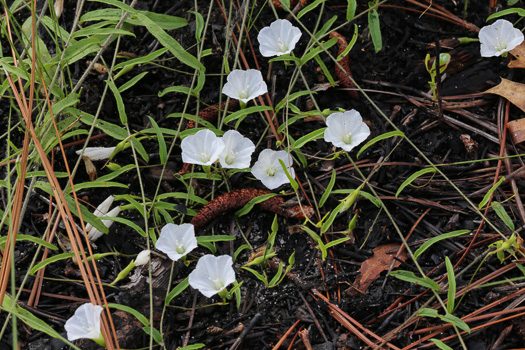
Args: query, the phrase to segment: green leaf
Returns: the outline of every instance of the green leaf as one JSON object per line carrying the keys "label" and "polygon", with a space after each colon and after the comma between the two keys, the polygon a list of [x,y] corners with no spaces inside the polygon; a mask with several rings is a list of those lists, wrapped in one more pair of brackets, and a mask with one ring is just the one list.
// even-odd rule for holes
{"label": "green leaf", "polygon": [[342,53],[338,55],[337,60],[338,61],[347,55],[351,50],[355,44],[357,40],[358,36],[358,27],[355,23],[354,25],[354,33],[351,40],[350,41],[345,49]]}
{"label": "green leaf", "polygon": [[361,148],[357,154],[357,158],[368,148],[376,143],[385,139],[398,136],[404,138],[405,136],[403,132],[399,131],[391,131],[393,132],[388,132],[380,135],[376,137],[369,141],[363,146]]}
{"label": "green leaf", "polygon": [[123,125],[127,125],[127,117],[123,100],[118,89],[112,80],[106,80],[106,82],[113,93],[116,101],[118,113],[119,113],[120,120]]}
{"label": "green leaf", "polygon": [[494,200],[491,204],[492,209],[495,211],[498,216],[512,232],[515,230],[515,226],[512,220],[504,208],[499,202],[495,201]]}
{"label": "green leaf", "polygon": [[119,304],[109,303],[108,302],[108,307],[111,308],[119,310],[124,311],[133,315],[139,321],[145,326],[149,326],[149,321],[146,317],[136,310],[128,306]]}
{"label": "green leaf", "polygon": [[188,277],[187,277],[182,281],[171,291],[169,293],[165,300],[165,304],[168,306],[172,299],[173,299],[189,287],[189,284]]}
{"label": "green leaf", "polygon": [[283,272],[284,263],[281,261],[279,263],[278,269],[276,273],[273,278],[272,278],[268,284],[268,285],[270,288],[275,286],[278,284],[279,280],[280,279]]}
{"label": "green leaf", "polygon": [[429,339],[440,349],[443,350],[454,350],[439,340],[434,338]]}
{"label": "green leaf", "polygon": [[297,19],[299,19],[307,13],[313,10],[326,1],[327,0],[317,0],[302,9],[297,15]]}
{"label": "green leaf", "polygon": [[298,58],[290,55],[289,54],[285,54],[277,57],[275,57],[269,60],[269,62],[286,61],[292,61],[297,63],[300,64],[302,63],[301,59]]}
{"label": "green leaf", "polygon": [[442,234],[436,237],[434,237],[430,239],[425,242],[415,251],[414,255],[414,259],[416,259],[425,251],[431,246],[436,243],[445,239],[456,237],[467,234],[471,231],[469,230],[456,230],[458,231],[453,231],[448,233]]}
{"label": "green leaf", "polygon": [[82,37],[90,37],[96,35],[127,35],[131,36],[136,37],[134,34],[126,30],[113,28],[91,28],[91,26],[89,27],[83,28],[75,32],[74,31],[73,38],[79,39],[77,38]]}
{"label": "green leaf", "polygon": [[347,8],[346,19],[349,21],[353,20],[353,18],[354,18],[357,6],[357,1],[355,0],[347,0],[348,6],[347,4]]}
{"label": "green leaf", "polygon": [[301,58],[301,65],[305,65],[308,61],[312,59],[320,53],[327,50],[336,44],[338,40],[337,38],[332,38],[324,43],[322,48],[320,46],[310,50],[306,55]]}
{"label": "green leaf", "polygon": [[[381,206],[381,200],[380,200],[369,193],[361,190],[359,190],[359,195],[360,195],[368,200],[377,207],[380,208]],[[334,190],[333,189],[332,194],[349,194],[355,191],[357,189],[341,189],[339,190]]]}
{"label": "green leaf", "polygon": [[193,56],[186,51],[172,36],[168,34],[156,23],[143,14],[137,13],[136,18],[143,23],[150,33],[173,54],[173,56],[183,63],[197,70],[204,71],[205,67]]}
{"label": "green leaf", "polygon": [[89,126],[94,125],[95,127],[108,134],[109,136],[118,140],[122,140],[127,139],[128,135],[127,131],[123,128],[115,124],[98,119],[97,119],[95,123],[95,117],[92,115],[84,112],[73,108],[69,108],[65,111],[74,115],[80,119],[80,121]]}
{"label": "green leaf", "polygon": [[240,209],[235,213],[237,217],[240,217],[245,215],[249,213],[256,204],[263,202],[277,195],[274,193],[270,193],[260,196],[256,197],[250,200],[244,207]]}
{"label": "green leaf", "polygon": [[396,193],[395,197],[398,198],[399,194],[403,191],[404,188],[410,184],[416,179],[419,177],[428,173],[435,173],[437,169],[431,168],[425,168],[418,171],[413,174],[402,183]]}
{"label": "green leaf", "polygon": [[[129,164],[127,165],[122,167],[110,173],[100,177],[95,180],[95,182],[106,182],[111,180],[135,168],[135,164]],[[75,187],[77,186],[76,184]]]}
{"label": "green leaf", "polygon": [[309,234],[312,239],[317,243],[320,250],[321,250],[323,262],[327,256],[327,250],[319,235],[309,228],[305,226],[303,226],[302,229]]}
{"label": "green leaf", "polygon": [[[296,92],[289,95],[281,100],[275,107],[275,111],[276,113],[282,109],[287,103],[289,103],[302,96],[313,94],[317,94],[317,92],[310,91],[306,90],[303,90]],[[304,115],[300,117],[304,118]],[[290,121],[288,124],[290,125]],[[281,131],[283,130],[278,130]]]}
{"label": "green leaf", "polygon": [[188,198],[190,201],[199,203],[205,205],[209,202],[208,201],[202,198],[190,193],[176,192],[167,192],[169,193],[164,193],[157,196],[157,199],[160,200],[171,198],[184,199]]}
{"label": "green leaf", "polygon": [[512,14],[516,14],[521,17],[525,17],[525,9],[521,8],[511,8],[509,9],[504,9],[506,10],[499,11],[487,17],[486,21],[488,22],[489,21],[493,19]]}
{"label": "green leaf", "polygon": [[347,236],[330,242],[325,244],[325,248],[328,249],[334,246],[344,242],[350,240],[350,237]]}
{"label": "green leaf", "polygon": [[122,85],[118,88],[119,92],[121,93],[127,90],[132,87],[138,82],[145,76],[150,72],[144,72],[134,77]]}
{"label": "green leaf", "polygon": [[319,207],[321,208],[329,197],[335,183],[336,177],[336,173],[335,169],[332,169],[332,173],[330,181],[323,194],[319,202]]}
{"label": "green leaf", "polygon": [[260,273],[253,269],[245,266],[241,267],[241,268],[252,273],[256,278],[263,282],[265,286],[268,286],[268,282],[266,277],[260,274]]}
{"label": "green leaf", "polygon": [[382,48],[382,38],[379,17],[379,15],[375,7],[368,12],[368,20],[369,28],[371,36],[375,51],[375,53],[378,53]]}
{"label": "green leaf", "polygon": [[121,223],[128,226],[133,229],[142,236],[146,238],[146,234],[144,230],[139,226],[132,221],[128,219],[120,217],[116,216],[118,217],[112,217],[111,220],[116,222]]}
{"label": "green leaf", "polygon": [[157,138],[157,140],[159,144],[159,155],[161,163],[162,164],[166,164],[168,156],[167,155],[167,149],[165,140],[163,135],[159,128],[158,124],[155,121],[151,116],[148,116],[152,125],[156,132]]}
{"label": "green leaf", "polygon": [[199,13],[194,11],[187,11],[188,13],[193,14],[195,15],[196,19],[196,28],[195,37],[198,43],[199,42],[202,40],[202,34],[204,27],[204,20],[202,14]]}
{"label": "green leaf", "polygon": [[185,346],[181,348],[178,348],[178,350],[193,350],[200,349],[206,346],[207,345],[203,344],[199,343],[200,344],[194,344]]}
{"label": "green leaf", "polygon": [[197,243],[199,244],[207,242],[210,243],[224,241],[233,241],[237,238],[235,236],[227,235],[215,235],[211,236],[201,236],[197,237]]}
{"label": "green leaf", "polygon": [[148,335],[150,335],[152,331],[153,332],[153,336],[152,334],[154,340],[157,344],[161,344],[163,341],[163,339],[161,334],[156,328],[151,326],[147,326],[142,328],[144,332]]}
{"label": "green leaf", "polygon": [[3,302],[1,309],[7,312],[12,312],[12,314],[21,320],[34,330],[42,332],[52,337],[59,339],[73,348],[72,349],[81,350],[69,341],[61,336],[61,335],[45,322],[35,316],[30,312],[17,305],[9,295],[5,293],[4,297]]}
{"label": "green leaf", "polygon": [[224,119],[224,123],[226,124],[232,121],[247,115],[250,114],[266,111],[272,110],[272,108],[268,106],[254,106],[252,107],[244,108],[229,115]]}
{"label": "green leaf", "polygon": [[[319,31],[314,34],[314,37],[319,40],[320,38],[328,32],[337,19],[337,16],[334,16],[328,20]],[[337,42],[337,38],[333,38],[336,39]]]}
{"label": "green leaf", "polygon": [[471,331],[468,325],[463,321],[459,318],[449,313],[445,314],[447,315],[438,315],[438,316],[442,321],[453,324],[454,325],[459,328],[468,333],[472,332]]}
{"label": "green leaf", "polygon": [[289,171],[289,169],[282,159],[279,159],[279,162],[283,170],[291,185],[295,192],[296,191],[298,190],[298,184],[296,180],[292,177]]}
{"label": "green leaf", "polygon": [[413,272],[409,271],[401,270],[397,270],[399,271],[393,271],[391,272],[391,276],[393,276],[399,279],[407,282],[416,283],[426,288],[429,288],[435,291],[439,291],[440,289],[439,285],[434,281],[428,277],[422,278],[416,277]]}
{"label": "green leaf", "polygon": [[50,66],[58,64],[60,62],[63,66],[72,64],[82,59],[91,54],[100,50],[101,44],[100,40],[96,37],[90,37],[78,41],[65,49],[65,53],[63,59],[61,60],[63,54],[58,54],[48,62],[46,66]]}
{"label": "green leaf", "polygon": [[307,143],[324,137],[324,133],[326,129],[326,127],[315,130],[297,140],[291,145],[292,149],[297,150],[304,146]]}
{"label": "green leaf", "polygon": [[244,244],[237,248],[237,249],[234,253],[233,257],[233,261],[236,261],[239,254],[243,251],[251,248],[248,244]]}
{"label": "green leaf", "polygon": [[[71,253],[62,253],[51,257],[39,263],[32,268],[29,273],[33,275],[39,270],[43,268],[51,263],[61,260],[72,258],[75,256],[73,252],[69,252]],[[105,253],[93,254],[93,256],[95,260],[99,260],[107,256],[119,255],[119,253],[118,253],[108,252],[110,253]],[[86,260],[91,261],[91,257],[88,256]]]}
{"label": "green leaf", "polygon": [[321,68],[323,72],[323,73],[328,80],[332,87],[335,87],[335,81],[329,70],[321,58],[318,55],[314,57],[315,60]]}
{"label": "green leaf", "polygon": [[167,94],[170,93],[174,92],[175,93],[181,93],[189,95],[191,92],[190,88],[185,86],[172,86],[165,88],[165,89],[158,93],[158,97],[162,97]]}
{"label": "green leaf", "polygon": [[[155,51],[145,56],[139,57],[125,61],[115,65],[114,70],[120,69],[122,68],[123,69],[127,67],[131,67],[131,68],[138,64],[146,64],[150,63],[155,59],[163,54],[169,50],[166,48],[162,48],[160,49]],[[120,75],[120,71],[119,73],[114,79],[116,80],[119,75]]]}
{"label": "green leaf", "polygon": [[423,317],[430,317],[437,318],[438,316],[439,315],[437,310],[428,308],[423,308],[419,310],[418,309],[417,315]]}
{"label": "green leaf", "polygon": [[[126,185],[121,183],[116,182],[100,181],[96,180],[98,181],[92,181],[76,184],[75,185],[75,191],[91,188],[109,188],[113,187],[126,188],[130,188]],[[72,193],[72,187],[68,188],[68,193]]]}
{"label": "green leaf", "polygon": [[505,181],[505,177],[501,177],[498,182],[493,185],[486,194],[480,203],[478,207],[481,209],[488,203],[494,191],[500,186],[503,181]]}
{"label": "green leaf", "polygon": [[452,313],[454,309],[455,304],[456,286],[456,282],[455,277],[454,268],[448,256],[446,256],[445,259],[446,266],[447,272],[447,276],[449,284],[449,287],[447,295],[447,309],[448,313]]}
{"label": "green leaf", "polygon": [[[15,237],[17,242],[22,241],[29,241],[39,245],[43,246],[52,250],[58,250],[58,247],[50,243],[48,243],[44,240],[30,235],[23,234],[19,234]],[[0,237],[0,248],[2,251],[5,249],[5,245],[7,240],[7,236],[2,236],[4,237]]]}
{"label": "green leaf", "polygon": [[336,208],[331,211],[328,219],[322,224],[321,228],[321,232],[327,232],[330,227],[338,214],[339,214],[345,205],[344,201],[343,203],[342,201]]}

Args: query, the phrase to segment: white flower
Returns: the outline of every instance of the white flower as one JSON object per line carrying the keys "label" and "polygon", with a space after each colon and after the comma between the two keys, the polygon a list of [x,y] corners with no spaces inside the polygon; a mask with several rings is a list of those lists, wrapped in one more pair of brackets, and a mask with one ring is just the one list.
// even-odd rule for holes
{"label": "white flower", "polygon": [[298,28],[294,26],[287,20],[283,19],[279,19],[271,23],[269,27],[265,27],[259,32],[258,39],[260,46],[260,52],[265,57],[279,56],[290,53],[294,49],[302,34]]}
{"label": "white flower", "polygon": [[225,145],[225,147],[219,157],[220,163],[223,168],[229,168],[244,169],[250,167],[251,157],[252,154],[255,150],[255,144],[248,138],[243,137],[238,131],[230,130],[225,132],[222,138]]}
{"label": "white flower", "polygon": [[248,70],[234,70],[227,76],[227,82],[224,86],[222,92],[223,93],[231,98],[239,100],[245,103],[267,92],[267,86],[263,79],[261,72],[254,69],[250,69]]}
{"label": "white flower", "polygon": [[513,49],[524,41],[524,34],[518,29],[514,28],[511,22],[503,19],[499,19],[491,25],[486,26],[481,29],[479,33],[479,38],[481,45],[481,56],[486,57],[499,56]]}
{"label": "white flower", "polygon": [[189,283],[194,289],[198,289],[202,294],[209,298],[218,293],[224,290],[227,286],[235,281],[235,273],[232,266],[233,262],[231,256],[225,255],[216,257],[212,255],[204,255],[198,261],[195,270],[191,272],[188,279]]}
{"label": "white flower", "polygon": [[182,158],[184,163],[204,165],[207,166],[211,165],[218,159],[220,154],[224,148],[224,142],[211,131],[207,129],[203,129],[192,135],[188,136],[182,140],[181,146],[182,150]]}
{"label": "white flower", "polygon": [[150,250],[142,250],[137,256],[134,261],[134,265],[137,266],[139,266],[147,264],[150,258]]}
{"label": "white flower", "polygon": [[84,158],[88,158],[93,161],[101,160],[109,158],[110,156],[114,151],[116,147],[86,147],[83,154],[82,154],[82,150],[75,151],[79,156],[81,153],[83,157]]}
{"label": "white flower", "polygon": [[82,305],[77,309],[72,317],[67,320],[64,327],[66,329],[68,341],[72,341],[83,338],[94,339],[98,339],[102,336],[100,328],[100,316],[103,309],[100,305],[94,305],[90,303],[87,303]]}
{"label": "white flower", "polygon": [[194,225],[190,224],[184,224],[180,225],[172,224],[166,224],[162,229],[159,237],[156,243],[156,249],[157,249],[165,253],[171,260],[177,261],[197,247],[197,240],[195,236]]}
{"label": "white flower", "polygon": [[353,109],[342,113],[333,113],[329,115],[326,121],[327,127],[324,134],[325,141],[333,143],[336,147],[340,147],[349,152],[356,146],[363,142],[370,134],[370,129],[362,120],[360,113]]}
{"label": "white flower", "polygon": [[[110,195],[106,200],[105,200],[95,209],[94,214],[97,217],[107,216],[108,217],[117,217],[120,212],[120,205],[114,208],[108,212],[108,211],[114,200],[114,197]],[[94,241],[101,237],[104,234],[102,232],[88,223],[86,226],[86,230],[88,237],[91,241]],[[114,222],[113,220],[106,219],[100,221],[109,229]]]}
{"label": "white flower", "polygon": [[252,168],[251,173],[269,189],[274,189],[286,183],[290,182],[279,161],[279,159],[283,161],[291,177],[294,178],[295,174],[293,167],[293,160],[289,154],[285,151],[274,151],[270,149],[265,149],[260,153],[257,161]]}

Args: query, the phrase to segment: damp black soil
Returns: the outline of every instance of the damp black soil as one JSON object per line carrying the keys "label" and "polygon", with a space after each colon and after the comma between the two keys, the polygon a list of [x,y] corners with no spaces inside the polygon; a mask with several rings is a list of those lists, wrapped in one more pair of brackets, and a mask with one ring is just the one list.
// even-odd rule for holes
{"label": "damp black soil", "polygon": [[[522,118],[521,111],[498,96],[481,93],[500,82],[500,77],[523,83],[523,72],[507,68],[508,58],[481,58],[479,43],[459,44],[456,38],[475,37],[492,10],[487,1],[469,1],[467,16],[463,20],[464,1],[386,1],[378,8],[383,46],[376,54],[368,29],[367,2],[358,1],[357,12],[361,16],[336,30],[350,42],[356,25],[359,33],[349,56],[351,71],[362,92],[355,101],[337,81],[334,61],[324,52],[318,56],[336,82],[335,88],[316,60],[304,64],[291,92],[313,89],[315,101],[306,94],[295,99],[289,116],[282,110],[275,115],[280,126],[298,110],[311,114],[289,125],[287,143],[325,126],[323,118],[311,110],[359,110],[375,137],[395,130],[389,121],[408,137],[394,136],[374,144],[357,157],[358,147],[350,154],[358,169],[342,154],[334,159],[334,149],[321,138],[303,145],[294,165],[300,185],[298,192],[302,205],[316,206],[329,185],[333,171],[336,176],[333,192],[311,220],[317,223],[346,197],[344,189],[356,189],[368,178],[364,192],[348,210],[339,214],[323,239],[325,243],[347,236],[351,239],[331,248],[323,261],[318,245],[301,227],[304,221],[277,215],[278,229],[274,245],[276,256],[264,267],[252,267],[272,278],[283,261],[285,267],[294,252],[295,264],[283,282],[271,289],[242,267],[251,257],[249,248],[236,255],[235,267],[241,295],[239,309],[234,298],[225,306],[218,297],[209,299],[189,287],[164,307],[166,294],[187,277],[199,257],[211,251],[201,246],[188,257],[189,266],[172,261],[159,251],[152,252],[151,271],[140,267],[114,287],[104,287],[108,302],[131,307],[149,318],[152,299],[154,326],[163,333],[162,344],[153,343],[153,349],[171,349],[201,343],[208,349],[275,349],[278,343],[281,349],[412,349],[437,348],[426,336],[442,340],[453,349],[463,348],[451,324],[434,317],[412,318],[420,307],[435,308],[444,316],[444,310],[426,288],[388,276],[389,265],[370,280],[368,287],[359,290],[355,281],[367,260],[374,270],[380,262],[371,260],[377,248],[387,244],[403,245],[400,233],[413,252],[429,239],[456,230],[470,230],[470,234],[437,242],[417,258],[422,271],[441,286],[440,299],[447,300],[445,256],[458,266],[456,307],[452,314],[467,321],[472,333],[460,335],[467,349],[513,349],[525,345],[522,310],[523,268],[511,254],[502,263],[492,255],[479,268],[479,258],[499,237],[496,229],[509,236],[510,230],[492,209],[485,214],[495,226],[487,225],[468,201],[478,205],[499,175],[508,177],[494,193],[494,201],[500,202],[518,231],[524,223],[517,196],[525,192],[522,179],[523,157],[518,156],[501,162],[491,160],[504,152],[513,156],[525,153],[508,134],[503,148],[500,143],[506,110],[510,120]],[[245,5],[249,5],[250,40],[238,44],[247,60],[240,59],[241,68],[260,66],[274,106],[287,94],[295,67],[260,56],[256,33],[278,17],[287,18],[285,11],[273,11],[266,1],[222,2],[197,0],[198,10],[206,19],[212,5],[204,46],[209,53],[200,60],[206,68],[206,80],[198,97],[173,92],[160,97],[158,93],[171,86],[192,86],[192,70],[168,53],[161,55],[157,65],[137,65],[116,81],[118,85],[147,71],[139,83],[121,93],[132,133],[153,127],[149,116],[162,128],[177,130],[181,113],[197,114],[199,110],[226,100],[219,94],[226,75],[220,76],[225,58],[233,67],[237,45],[227,33],[232,30],[238,38]],[[160,194],[191,192],[207,200],[237,189],[267,189],[247,172],[235,173],[226,182],[202,178],[181,180],[180,139],[176,141],[163,174],[155,138],[141,138],[148,160],[139,157],[140,178],[134,169],[111,180],[128,186],[78,190],[78,196],[91,210],[110,195],[132,195],[151,199]],[[38,303],[33,307],[26,305],[36,279],[30,275],[19,298],[20,305],[65,335],[63,325],[79,305],[89,300],[76,264],[67,258],[47,265]],[[247,215],[237,218],[234,210],[226,211],[204,224],[198,235],[233,235],[236,240],[215,243],[216,255],[232,255],[247,241],[255,250],[266,246],[275,214],[256,206]],[[117,222],[92,248],[96,254],[118,252],[124,255],[107,255],[96,262],[103,283],[109,283],[146,245],[146,239],[130,227]],[[185,18],[189,26],[167,32],[192,54],[196,56],[194,1],[150,1],[139,1],[135,8]],[[305,51],[308,38],[305,29],[312,31],[337,16],[332,29],[345,23],[347,0],[326,1],[301,17],[303,36],[294,51],[297,57]],[[117,51],[143,57],[163,47],[143,26],[131,28],[136,37],[123,36],[119,42],[112,42],[101,57],[109,64]],[[147,227],[157,236],[168,215],[176,222],[189,222],[204,204],[166,195],[164,210],[151,211]],[[42,237],[49,221],[49,195],[38,189],[32,193],[19,233]],[[123,311],[112,312],[120,348],[135,349],[150,347],[150,340],[135,317]],[[236,130],[258,143],[254,158],[265,148],[279,149],[263,115],[248,115]],[[433,101],[424,62],[426,54],[449,53],[452,59],[440,88],[441,107]],[[93,71],[83,84],[77,109],[94,115],[103,96],[107,74]],[[64,349],[66,344],[18,321],[18,343],[25,349]],[[22,240],[15,246],[15,285],[20,286],[35,255],[37,245]],[[428,164],[426,158],[441,167],[442,174],[425,174],[396,195],[403,181]],[[100,119],[120,125],[119,110],[111,94],[101,107]],[[89,146],[114,147],[117,141],[96,128]],[[77,4],[68,0],[59,24],[70,31]],[[120,216],[145,229],[143,216],[136,210],[123,210]],[[131,148],[120,152],[111,162],[123,166],[135,163]],[[93,56],[69,66],[73,80],[78,80]],[[83,142],[66,145],[66,154],[72,167]],[[11,348],[13,323],[8,321],[0,349]],[[296,205],[297,198],[288,184],[274,191]],[[399,268],[420,275],[411,259],[398,258]],[[52,151],[56,173],[66,171],[59,151]],[[75,177],[76,184],[90,180],[82,163]],[[98,2],[85,2],[84,13],[109,6]],[[23,129],[18,129],[10,140],[16,147],[22,147]],[[4,123],[10,110],[9,99],[0,100]],[[99,177],[111,172],[104,161],[96,163]],[[75,343],[84,350],[98,348],[90,339]],[[365,196],[374,190],[383,205],[379,205]],[[7,190],[2,189],[3,211],[8,207]],[[235,128],[235,121],[221,126],[223,131]],[[357,218],[354,230],[347,231],[354,214]],[[8,45],[2,45],[4,57],[9,57]],[[42,30],[42,38],[49,40],[49,32]],[[15,17],[23,22],[26,11]],[[328,51],[337,57],[336,45]],[[499,11],[508,5],[496,4]],[[170,146],[173,137],[165,136]],[[305,225],[319,233],[312,224]]]}

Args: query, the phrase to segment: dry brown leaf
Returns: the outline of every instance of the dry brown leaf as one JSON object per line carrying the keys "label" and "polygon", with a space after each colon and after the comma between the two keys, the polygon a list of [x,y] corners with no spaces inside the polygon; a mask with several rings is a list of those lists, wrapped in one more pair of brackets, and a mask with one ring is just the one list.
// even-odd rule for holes
{"label": "dry brown leaf", "polygon": [[517,144],[521,143],[525,141],[525,118],[522,118],[522,119],[511,121],[507,124],[507,127],[515,144]]}
{"label": "dry brown leaf", "polygon": [[508,65],[509,68],[525,68],[525,40],[524,42],[512,50],[511,49],[510,53],[515,59],[510,61]]}
{"label": "dry brown leaf", "polygon": [[490,93],[499,95],[505,98],[523,111],[525,112],[525,84],[518,83],[502,78],[501,83],[494,87],[484,92],[486,93]]}
{"label": "dry brown leaf", "polygon": [[374,255],[362,263],[360,270],[360,274],[357,277],[354,283],[354,288],[349,291],[349,295],[357,295],[358,291],[365,292],[368,288],[380,275],[384,271],[388,270],[393,262],[394,264],[394,268],[399,266],[401,262],[397,260],[406,261],[408,257],[403,249],[395,262],[394,262],[394,258],[400,245],[396,243],[389,243],[377,247],[373,249]]}

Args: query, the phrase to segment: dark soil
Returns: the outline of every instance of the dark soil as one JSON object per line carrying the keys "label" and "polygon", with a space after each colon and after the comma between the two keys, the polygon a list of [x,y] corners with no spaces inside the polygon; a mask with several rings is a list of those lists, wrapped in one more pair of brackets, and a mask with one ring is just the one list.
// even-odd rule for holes
{"label": "dark soil", "polygon": [[[272,289],[239,267],[249,259],[248,249],[238,256],[235,266],[242,293],[241,305],[209,305],[222,300],[206,298],[190,287],[174,299],[162,314],[165,295],[191,272],[195,264],[174,263],[158,251],[152,255],[154,326],[162,329],[165,349],[174,349],[185,344],[205,343],[208,349],[272,349],[298,319],[299,323],[279,348],[310,349],[362,349],[366,346],[314,291],[321,293],[357,322],[398,348],[405,348],[431,332],[412,333],[419,330],[443,324],[439,319],[424,318],[391,334],[432,297],[424,288],[381,273],[366,290],[355,291],[353,284],[363,262],[373,256],[375,248],[387,243],[401,243],[395,224],[414,250],[430,237],[465,228],[477,233],[482,219],[441,175],[420,177],[396,199],[395,192],[407,178],[427,163],[409,143],[390,138],[367,149],[357,161],[365,177],[375,170],[369,182],[395,220],[394,226],[386,212],[360,196],[351,209],[336,218],[330,233],[345,231],[353,215],[358,214],[357,225],[350,235],[352,240],[331,248],[325,261],[307,233],[298,228],[302,221],[279,217],[279,229],[275,243],[276,254],[285,264],[295,251],[294,274]],[[366,14],[355,19],[360,35],[349,55],[353,77],[374,103],[434,164],[449,164],[439,168],[475,203],[479,203],[495,179],[497,161],[451,164],[496,157],[501,153],[496,129],[501,120],[498,105],[505,102],[494,95],[475,95],[498,83],[500,77],[523,83],[523,72],[506,68],[507,58],[481,58],[478,42],[451,48],[442,43],[439,51],[451,53],[452,61],[440,92],[446,101],[479,101],[458,111],[445,110],[445,119],[438,118],[437,107],[427,97],[429,76],[423,64],[426,53],[436,56],[435,41],[463,37],[478,37],[476,32],[431,15],[432,10],[420,17],[421,8],[404,1],[392,1],[379,8],[384,49],[376,54],[368,33]],[[131,130],[150,128],[150,115],[160,127],[176,129],[180,119],[167,116],[182,112],[187,95],[171,93],[159,98],[158,93],[168,86],[192,84],[188,67],[166,54],[161,66],[137,66],[122,78],[124,82],[143,72],[150,72],[141,82],[122,94]],[[80,304],[89,300],[76,265],[69,259],[48,265],[38,306],[27,309],[65,335],[63,324]],[[364,181],[345,155],[328,161],[334,150],[321,138],[301,148],[309,164],[304,169],[298,161],[294,166],[305,192],[299,191],[303,204],[322,197],[334,168],[337,172],[336,189],[356,189]],[[499,237],[489,225],[482,225],[478,234],[438,242],[418,258],[419,264],[432,280],[439,281],[446,275],[445,256],[455,264],[464,257],[456,273],[464,269]],[[226,212],[207,224],[200,235],[224,234],[239,237],[235,241],[217,243],[217,254],[232,254],[244,243],[240,228],[255,249],[266,245],[274,215],[257,207],[237,221],[233,212]],[[199,101],[192,97],[187,114],[225,99],[219,95],[221,67],[224,55],[233,63],[234,51],[224,52],[227,24],[215,1],[205,47],[212,54],[202,59],[207,75]],[[320,109],[357,109],[372,128],[372,137],[394,130],[362,93],[358,101],[352,101],[342,87],[319,89],[328,81],[313,59],[302,70],[310,88],[318,88],[317,101]],[[146,244],[146,240],[128,226],[117,223],[96,244],[95,253],[118,252],[129,256],[109,256],[97,261],[101,279],[109,283]],[[172,153],[163,179],[159,178],[160,161],[156,140],[144,141],[150,162],[140,161],[145,198],[154,198],[160,180],[160,193],[188,191],[175,174],[183,167],[178,143]],[[276,18],[268,5],[260,0],[254,8],[255,30],[250,30],[256,57],[269,88],[274,106],[285,96],[293,68],[276,61],[271,67],[255,46],[257,32]],[[463,337],[468,349],[512,349],[525,345],[522,316],[480,328]],[[150,301],[147,266],[114,287],[106,287],[107,302],[129,306],[149,317]],[[502,289],[502,285],[471,290],[453,313],[460,318],[496,301],[504,300],[483,314],[520,307],[519,295],[503,299],[521,289]],[[141,1],[136,8],[186,18],[190,26],[170,32],[186,49],[195,43],[195,18],[186,12],[194,9],[194,1]],[[151,344],[139,321],[120,310],[113,315],[121,349],[145,348]],[[39,190],[32,195],[20,233],[41,237],[47,225],[48,196]],[[109,195],[128,194],[142,196],[137,174],[132,171],[114,180],[130,187],[78,191],[79,198],[94,207]],[[25,349],[62,349],[66,345],[18,321],[18,340]],[[143,26],[132,29],[137,38],[123,37],[118,50],[144,56],[161,47]],[[85,81],[78,109],[94,114],[102,95],[106,74],[96,73]],[[254,156],[267,147],[275,148],[275,139],[265,138],[266,120],[250,115],[237,130],[254,141],[263,138]],[[502,264],[491,256],[474,276],[477,263],[457,279],[458,290],[483,277],[515,262],[509,258]],[[16,244],[16,286],[20,286],[36,250],[35,243],[21,242]],[[470,1],[466,22],[481,28],[491,11],[486,1]],[[344,22],[347,1],[327,1],[319,22],[323,24],[336,15],[336,26]],[[197,180],[192,183],[196,194],[208,200],[229,191],[210,180]],[[325,126],[321,118],[290,124],[289,133],[294,139]],[[265,188],[246,173],[231,176],[228,189]],[[106,97],[100,119],[121,125],[115,99]],[[170,212],[177,223],[188,209],[199,211],[201,203],[186,207],[183,200],[169,200],[178,209]],[[461,19],[465,2],[433,1]],[[75,8],[73,1],[66,1],[66,10],[59,22],[69,31]],[[515,201],[504,203],[517,228],[524,225]],[[495,192],[495,200],[503,202],[514,194],[509,180]],[[344,196],[332,194],[320,212],[321,217],[336,207]],[[503,165],[500,177],[524,165],[520,156]],[[311,31],[319,17],[319,7],[300,20]],[[127,210],[119,215],[143,227],[145,222],[137,211]],[[120,153],[112,162],[122,165],[134,163],[130,149]],[[486,283],[523,276],[519,269],[513,268]],[[90,141],[90,146],[115,146],[115,140],[107,136]],[[73,78],[78,79],[86,67],[84,59],[71,67]],[[304,96],[293,102],[302,112],[308,110],[312,103]],[[81,143],[65,149],[73,167]],[[487,215],[506,235],[510,231],[491,210]],[[507,148],[510,155],[525,153],[507,137]],[[255,61],[248,45],[242,45],[250,67],[255,69]],[[352,23],[337,31],[350,40],[354,30]],[[469,135],[477,144],[475,148],[466,148],[461,135]],[[54,162],[55,171],[66,171],[58,151]],[[106,62],[111,62],[115,48],[113,43],[102,56]],[[467,323],[473,329],[494,319],[489,317]],[[325,54],[320,55],[334,77],[334,62]],[[82,166],[75,179],[78,184],[89,180]],[[450,327],[433,337],[443,339],[456,334]],[[84,12],[106,6],[97,2],[86,2]],[[410,258],[397,268],[417,272]],[[510,120],[521,118],[522,112],[510,105]],[[162,227],[164,219],[151,216],[150,227]],[[199,12],[206,15],[210,3],[198,0]],[[91,340],[76,342],[83,349],[97,348]],[[202,247],[192,253],[192,262],[209,251]],[[303,53],[307,40],[304,34],[294,53]],[[12,142],[21,148],[22,130],[14,134]],[[13,331],[6,332],[1,342],[10,347]],[[453,349],[462,348],[456,337],[445,342]],[[295,335],[300,330],[306,331],[311,346]],[[294,198],[290,185],[276,190],[287,192],[286,200]],[[0,105],[4,116],[9,113],[9,105],[5,99]],[[525,193],[523,182],[516,176],[518,193]],[[305,90],[305,83],[299,79],[293,91]],[[357,14],[367,10],[366,2],[359,2]],[[35,278],[30,277],[24,288],[30,292]],[[436,347],[427,341],[410,348]],[[99,176],[110,172],[99,163]],[[380,343],[362,329],[358,330],[373,342]],[[23,307],[30,293],[23,293],[20,300]],[[329,240],[341,238],[342,234],[327,235]],[[3,45],[3,56],[9,56],[8,46]],[[7,201],[5,189],[2,193],[5,209]],[[281,125],[284,121],[282,113],[277,116]],[[269,278],[276,273],[268,266]],[[426,307],[439,305],[434,299]],[[386,165],[375,167],[387,157]],[[493,137],[492,141],[476,129]],[[505,316],[520,314],[517,310]],[[473,242],[471,251],[464,251]]]}

